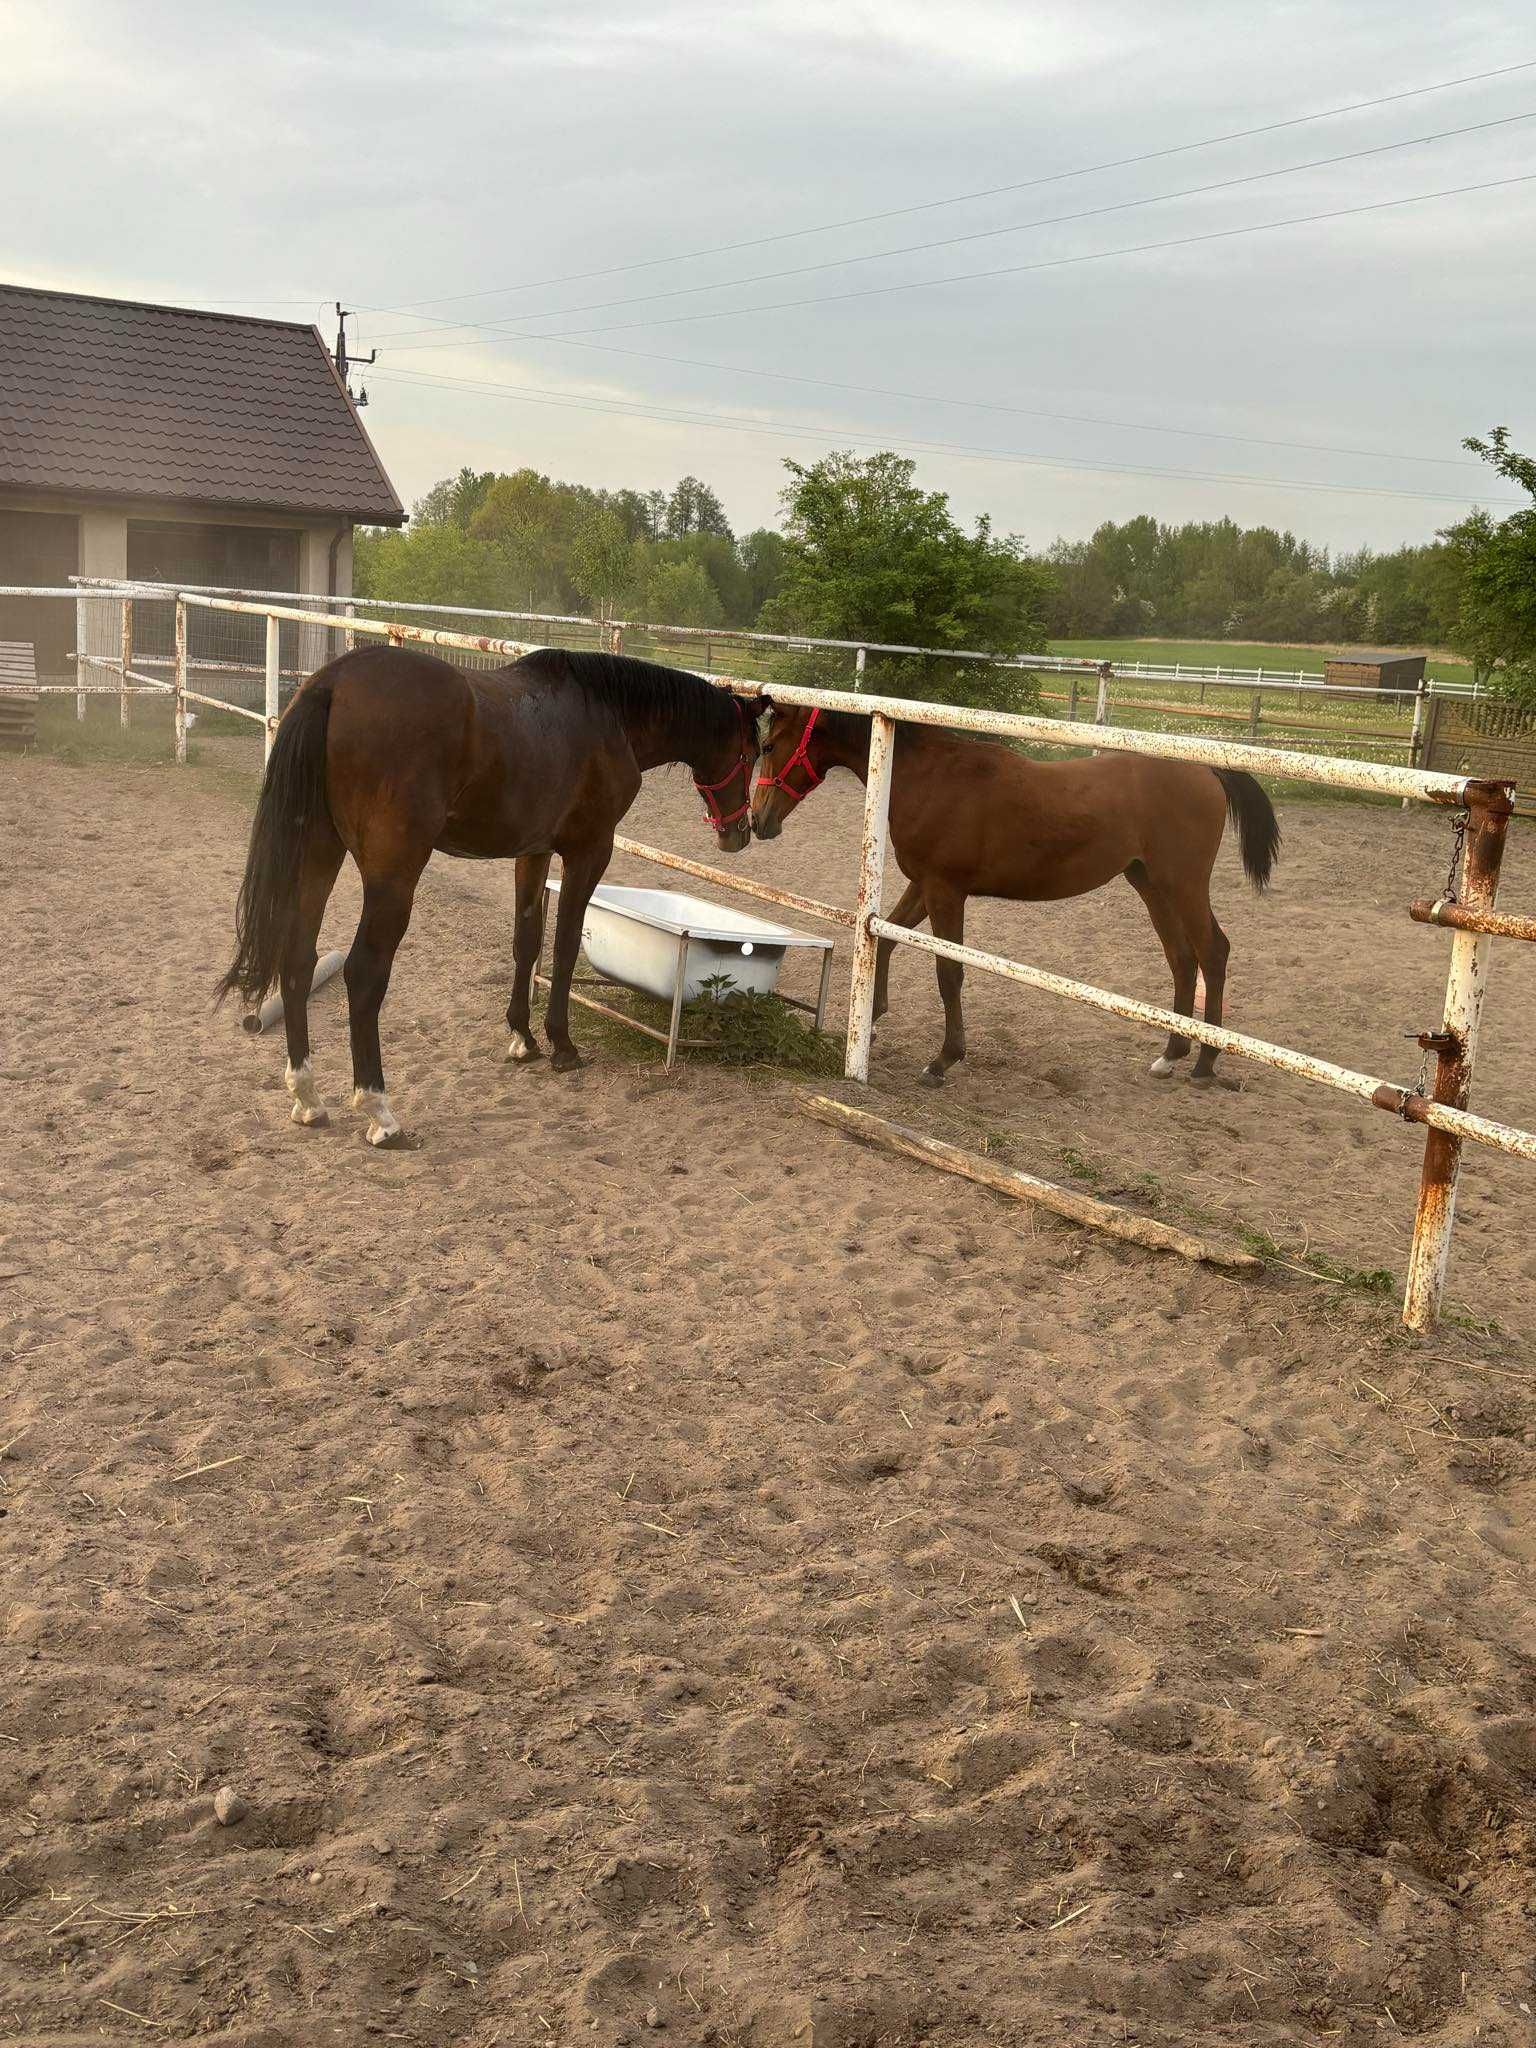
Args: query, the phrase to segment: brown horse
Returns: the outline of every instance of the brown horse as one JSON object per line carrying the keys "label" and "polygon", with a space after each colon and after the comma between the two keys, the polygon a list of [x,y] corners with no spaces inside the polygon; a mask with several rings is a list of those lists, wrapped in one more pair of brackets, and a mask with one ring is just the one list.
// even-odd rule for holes
{"label": "brown horse", "polygon": [[367,1113],[369,1144],[399,1143],[402,1133],[386,1095],[378,1023],[394,957],[408,925],[418,878],[434,850],[470,859],[515,859],[514,979],[507,1013],[512,1061],[539,1058],[530,1027],[530,985],[543,940],[545,882],[553,853],[561,854],[563,871],[545,1027],[558,1071],[582,1064],[568,1028],[569,989],[589,897],[611,858],[614,832],[651,768],[680,760],[691,768],[722,852],[739,852],[750,842],[750,783],[757,756],[756,709],[690,673],[618,656],[544,649],[491,673],[467,674],[432,656],[404,649],[368,648],[342,656],[308,678],[282,717],[261,792],[236,913],[237,950],[220,988],[254,1002],[281,983],[293,1121],[314,1126],[327,1120],[310,1067],[307,1001],[322,916],[345,853],[351,852],[363,878],[363,910],[346,964],[355,1106]]}
{"label": "brown horse", "polygon": [[[1092,891],[1123,874],[1146,905],[1173,974],[1173,1010],[1192,1016],[1198,971],[1204,973],[1207,1021],[1220,1024],[1229,944],[1211,909],[1209,881],[1229,810],[1237,825],[1245,870],[1257,889],[1267,886],[1280,840],[1272,804],[1255,778],[1243,772],[1120,752],[1042,763],[998,743],[962,738],[939,729],[905,724],[897,728],[889,817],[891,845],[909,885],[887,917],[908,929],[930,920],[935,937],[962,943],[966,899],[973,895],[1025,901],[1057,900]],[[836,767],[865,780],[871,727],[862,714],[773,708],[754,800],[754,830],[764,839],[778,835],[787,812]],[[947,1022],[943,1046],[920,1077],[935,1086],[965,1053],[961,964],[940,957],[936,969]],[[877,952],[874,1016],[885,1014],[892,940],[881,939]],[[1165,1077],[1190,1050],[1188,1038],[1174,1032],[1150,1071]],[[1202,1045],[1190,1080],[1213,1081],[1216,1053]]]}

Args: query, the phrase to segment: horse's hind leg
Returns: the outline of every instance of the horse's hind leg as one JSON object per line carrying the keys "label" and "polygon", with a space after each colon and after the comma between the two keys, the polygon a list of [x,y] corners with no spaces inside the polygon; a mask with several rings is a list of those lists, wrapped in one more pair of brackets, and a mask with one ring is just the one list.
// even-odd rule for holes
{"label": "horse's hind leg", "polygon": [[[1133,861],[1125,872],[1126,878],[1142,898],[1164,950],[1174,980],[1173,1009],[1182,1014],[1193,1015],[1198,966],[1197,955],[1178,909],[1163,888],[1153,883],[1141,861]],[[1153,1061],[1149,1072],[1162,1079],[1174,1073],[1176,1064],[1189,1054],[1191,1043],[1188,1037],[1176,1032],[1169,1035],[1162,1053]]]}
{"label": "horse's hind leg", "polygon": [[[1208,890],[1202,888],[1198,908],[1192,901],[1185,921],[1205,980],[1205,1020],[1212,1025],[1220,1025],[1223,1017],[1224,989],[1230,945],[1210,906]],[[1191,1082],[1202,1083],[1217,1081],[1226,1088],[1237,1089],[1237,1081],[1215,1073],[1216,1049],[1202,1044],[1190,1078]]]}
{"label": "horse's hind leg", "polygon": [[287,1049],[285,1084],[292,1099],[291,1121],[306,1126],[324,1125],[328,1119],[311,1070],[308,1001],[316,960],[316,943],[324,912],[344,854],[342,843],[328,819],[311,823],[302,856],[298,899],[281,965],[280,984]]}
{"label": "horse's hind leg", "polygon": [[[923,890],[918,883],[911,881],[888,915],[888,922],[910,929],[922,923],[927,914]],[[888,1010],[888,983],[890,960],[896,944],[894,940],[883,938],[877,944],[873,999],[873,1020],[879,1020]]]}
{"label": "horse's hind leg", "polygon": [[562,879],[550,971],[550,993],[543,1026],[552,1048],[552,1069],[567,1072],[585,1064],[569,1033],[569,992],[580,947],[583,921],[593,891],[613,856],[611,834],[598,842],[562,852]]}
{"label": "horse's hind leg", "polygon": [[515,864],[514,978],[506,1019],[511,1036],[507,1059],[517,1062],[532,1062],[543,1056],[533,1037],[530,1026],[531,981],[542,949],[545,919],[546,883],[552,856],[545,854],[519,857]]}
{"label": "horse's hind leg", "polygon": [[[961,995],[964,971],[959,963],[940,957],[936,961],[937,977],[945,1014],[945,1037],[939,1052],[918,1077],[926,1086],[942,1086],[949,1067],[966,1057],[966,1044]],[[956,891],[930,886],[925,894],[933,936],[963,944],[966,896]]]}
{"label": "horse's hind leg", "polygon": [[397,858],[381,872],[365,866],[362,916],[344,970],[349,1002],[354,1087],[353,1107],[368,1114],[367,1142],[377,1148],[400,1143],[404,1135],[387,1098],[379,1035],[379,1014],[388,987],[394,956],[408,926],[417,880],[429,854],[425,849],[419,855]]}

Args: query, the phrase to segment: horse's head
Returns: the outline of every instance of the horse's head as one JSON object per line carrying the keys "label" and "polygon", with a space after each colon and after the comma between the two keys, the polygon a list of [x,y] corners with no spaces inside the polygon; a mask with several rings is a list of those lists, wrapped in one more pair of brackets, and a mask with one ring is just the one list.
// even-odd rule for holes
{"label": "horse's head", "polygon": [[715,830],[720,851],[728,853],[743,851],[752,837],[752,778],[758,755],[758,723],[760,701],[731,697],[734,715],[729,725],[714,738],[701,743],[697,758],[692,762],[695,786],[704,801],[706,820]]}
{"label": "horse's head", "polygon": [[761,769],[752,803],[752,831],[762,839],[778,837],[788,812],[821,782],[829,764],[825,754],[825,734],[817,730],[824,718],[820,710],[768,706],[770,717],[761,753]]}

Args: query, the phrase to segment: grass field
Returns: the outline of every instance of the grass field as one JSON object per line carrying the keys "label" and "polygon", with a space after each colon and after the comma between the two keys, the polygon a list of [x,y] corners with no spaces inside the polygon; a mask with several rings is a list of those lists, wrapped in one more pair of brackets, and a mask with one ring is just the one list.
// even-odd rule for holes
{"label": "grass field", "polygon": [[[1272,643],[1243,643],[1224,641],[1108,638],[1089,640],[1052,640],[1051,652],[1073,655],[1106,655],[1119,660],[1246,668],[1300,669],[1320,676],[1330,654],[1349,651],[1343,647],[1301,646]],[[1472,683],[1471,665],[1454,658],[1431,655],[1426,669],[1430,677],[1439,681]]]}

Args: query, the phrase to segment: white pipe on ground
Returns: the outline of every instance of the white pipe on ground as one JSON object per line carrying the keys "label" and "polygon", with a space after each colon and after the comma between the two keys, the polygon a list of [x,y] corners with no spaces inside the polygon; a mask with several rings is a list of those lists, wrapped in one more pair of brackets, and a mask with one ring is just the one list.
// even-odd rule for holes
{"label": "white pipe on ground", "polygon": [[[260,1034],[272,1029],[283,1017],[283,1002],[280,994],[274,994],[256,1011],[248,1012],[242,1019],[242,1027],[247,1033]],[[332,950],[318,960],[311,982],[310,992],[311,996],[327,983],[343,966],[347,954],[340,950]]]}

